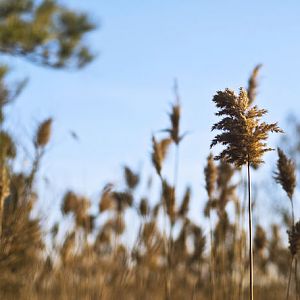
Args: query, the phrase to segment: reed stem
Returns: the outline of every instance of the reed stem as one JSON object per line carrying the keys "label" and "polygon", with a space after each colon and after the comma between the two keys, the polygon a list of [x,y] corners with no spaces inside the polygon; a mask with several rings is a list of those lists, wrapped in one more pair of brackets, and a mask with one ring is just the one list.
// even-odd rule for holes
{"label": "reed stem", "polygon": [[250,270],[249,275],[249,287],[250,291],[249,295],[249,299],[251,300],[255,299],[253,297],[253,254],[252,235],[252,208],[251,189],[251,181],[250,160],[248,159],[247,167],[248,187],[248,207],[249,227],[249,266]]}

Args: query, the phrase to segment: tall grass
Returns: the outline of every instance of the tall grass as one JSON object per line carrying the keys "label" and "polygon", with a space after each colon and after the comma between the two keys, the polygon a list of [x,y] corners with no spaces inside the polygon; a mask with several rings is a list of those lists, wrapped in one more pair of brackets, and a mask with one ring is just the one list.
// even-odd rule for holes
{"label": "tall grass", "polygon": [[[253,173],[263,161],[263,154],[272,149],[265,144],[270,132],[282,132],[277,125],[260,122],[266,111],[254,106],[259,66],[253,70],[247,90],[241,89],[238,95],[229,89],[218,93],[212,98],[218,109],[217,115],[224,118],[212,127],[222,132],[213,140],[212,145],[220,143],[225,147],[215,162],[213,153],[209,155],[204,170],[199,165],[199,173],[204,172],[206,197],[194,200],[203,202],[204,212],[196,221],[189,216],[190,203],[193,199],[192,187],[187,186],[182,195],[178,187],[179,161],[180,146],[184,136],[180,126],[182,117],[177,85],[175,89],[175,100],[169,115],[169,126],[152,137],[151,163],[159,183],[159,187],[149,185],[142,191],[144,176],[127,166],[123,168],[124,183],[118,187],[109,183],[104,186],[97,201],[97,211],[90,209],[95,200],[71,191],[66,191],[61,200],[61,217],[47,230],[38,217],[33,217],[32,212],[38,196],[36,184],[39,169],[51,140],[52,118],[41,122],[33,138],[33,157],[30,169],[16,173],[12,167],[14,161],[18,159],[17,148],[10,133],[1,129],[0,136],[1,153],[0,174],[0,299],[204,299],[221,300],[238,299],[281,299],[299,296],[297,256],[300,238],[300,223],[295,221],[294,210],[294,191],[296,187],[296,165],[280,149],[275,178],[287,194],[293,211],[287,217],[289,225],[289,248],[285,245],[281,230],[286,228],[284,224],[270,224],[269,228],[264,228],[258,221],[253,229],[252,213],[251,177],[255,180]],[[128,221],[128,215],[139,221],[134,244],[127,243],[126,238],[135,232]],[[248,201],[249,233],[247,244],[247,231],[243,221],[245,213],[242,199],[246,192]],[[167,173],[168,153],[174,152],[172,181]],[[244,188],[241,169],[242,165],[247,168],[247,189],[241,193]],[[150,198],[151,190],[159,188],[158,199]],[[3,100],[1,112],[6,104]],[[10,88],[2,81],[3,87]]]}

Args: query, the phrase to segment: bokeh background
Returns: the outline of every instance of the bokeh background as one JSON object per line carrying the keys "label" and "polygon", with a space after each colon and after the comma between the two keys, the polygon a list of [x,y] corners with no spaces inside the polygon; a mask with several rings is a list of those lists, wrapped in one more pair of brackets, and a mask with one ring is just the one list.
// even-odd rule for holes
{"label": "bokeh background", "polygon": [[[299,111],[300,29],[300,3],[296,1],[186,1],[172,0],[133,1],[64,0],[65,4],[74,9],[86,11],[100,27],[88,36],[88,41],[97,55],[97,60],[80,72],[58,71],[38,67],[18,59],[7,57],[6,61],[15,69],[17,75],[30,77],[29,85],[13,105],[9,107],[9,126],[13,127],[16,138],[24,147],[24,158],[20,160],[20,167],[27,164],[26,144],[30,141],[32,131],[42,119],[51,115],[54,120],[53,138],[40,172],[45,175],[38,185],[44,202],[39,209],[59,209],[61,196],[68,188],[96,198],[105,183],[112,182],[117,184],[121,181],[123,164],[127,164],[147,175],[153,171],[150,165],[151,135],[168,126],[166,115],[174,99],[173,86],[175,77],[178,81],[183,110],[182,128],[190,132],[181,146],[179,186],[181,190],[189,182],[193,187],[194,195],[191,213],[195,219],[201,214],[201,199],[204,183],[202,172],[212,136],[209,130],[214,121],[214,107],[211,100],[214,93],[227,87],[235,89],[246,85],[250,72],[257,63],[263,64],[259,79],[260,83],[257,103],[270,111],[268,120],[277,120],[284,129],[287,114]],[[256,178],[263,178],[270,168],[264,167]],[[268,154],[265,159],[275,161],[275,154]],[[273,146],[277,146],[278,138],[270,140]]]}

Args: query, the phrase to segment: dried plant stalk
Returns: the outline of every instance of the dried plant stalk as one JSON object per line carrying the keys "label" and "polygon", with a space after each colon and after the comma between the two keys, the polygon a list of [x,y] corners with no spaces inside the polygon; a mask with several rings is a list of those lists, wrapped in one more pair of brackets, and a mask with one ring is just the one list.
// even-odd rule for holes
{"label": "dried plant stalk", "polygon": [[4,203],[5,199],[9,196],[10,191],[9,186],[9,178],[8,174],[7,167],[3,165],[0,165],[0,237],[1,239],[2,232],[4,207]]}
{"label": "dried plant stalk", "polygon": [[254,104],[253,103],[256,97],[257,93],[257,88],[258,84],[257,79],[259,72],[262,66],[262,64],[258,64],[253,70],[250,77],[248,81],[248,87],[247,92],[250,104]]}
{"label": "dried plant stalk", "polygon": [[251,187],[251,166],[258,167],[263,161],[262,157],[264,153],[274,149],[267,147],[266,141],[270,132],[283,132],[276,123],[268,124],[259,120],[268,112],[266,110],[260,109],[256,106],[251,106],[247,93],[244,89],[240,89],[238,97],[233,91],[226,89],[224,92],[220,91],[214,96],[213,101],[219,110],[216,115],[224,118],[217,123],[213,125],[212,130],[221,130],[220,134],[216,135],[211,144],[212,147],[218,144],[225,146],[225,148],[215,159],[222,159],[239,167],[247,164],[248,194],[248,207],[249,229],[249,259],[250,263],[249,278],[250,288],[249,299],[253,300],[253,257],[252,234],[252,210]]}
{"label": "dried plant stalk", "polygon": [[278,153],[277,170],[274,177],[275,181],[281,185],[283,189],[287,194],[290,200],[292,213],[292,224],[294,227],[294,213],[293,198],[294,192],[296,185],[296,167],[294,162],[286,156],[284,152],[279,148],[278,149]]}
{"label": "dried plant stalk", "polygon": [[274,177],[275,181],[280,184],[283,189],[286,193],[290,201],[291,206],[292,222],[291,229],[288,230],[289,242],[289,247],[292,257],[291,263],[289,267],[289,276],[287,290],[287,294],[286,299],[289,299],[289,295],[291,278],[293,263],[295,260],[295,272],[296,288],[297,298],[299,293],[298,289],[297,276],[297,259],[296,255],[298,251],[300,239],[300,224],[299,222],[295,224],[294,210],[293,197],[296,185],[296,167],[294,162],[286,156],[284,152],[278,147],[278,153],[277,170]]}

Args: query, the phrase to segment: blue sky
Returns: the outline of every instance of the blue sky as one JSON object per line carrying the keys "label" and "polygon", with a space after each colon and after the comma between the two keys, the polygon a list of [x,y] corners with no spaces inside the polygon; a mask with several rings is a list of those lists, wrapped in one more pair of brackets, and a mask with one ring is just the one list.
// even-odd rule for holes
{"label": "blue sky", "polygon": [[[60,193],[68,188],[96,197],[106,181],[120,182],[122,165],[127,164],[148,174],[150,169],[151,133],[168,126],[167,114],[173,98],[172,87],[174,77],[178,78],[183,109],[182,128],[191,132],[181,146],[180,186],[190,183],[195,187],[194,214],[200,214],[200,204],[204,183],[202,174],[212,135],[209,129],[214,121],[214,107],[211,100],[216,91],[228,87],[236,89],[246,84],[250,72],[257,63],[263,63],[260,79],[259,95],[257,101],[261,107],[269,109],[269,119],[283,123],[288,112],[299,112],[300,28],[300,1],[192,1],[166,0],[133,1],[65,0],[66,5],[86,11],[101,26],[88,37],[88,42],[99,56],[95,62],[80,72],[53,71],[34,66],[20,60],[8,59],[18,76],[28,76],[30,80],[28,87],[8,112],[11,124],[20,140],[29,139],[33,128],[47,116],[54,117],[54,135],[41,171],[48,176],[51,185],[42,192],[58,204]],[[70,137],[70,129],[79,135],[78,143]],[[172,156],[167,163],[172,164]]]}

